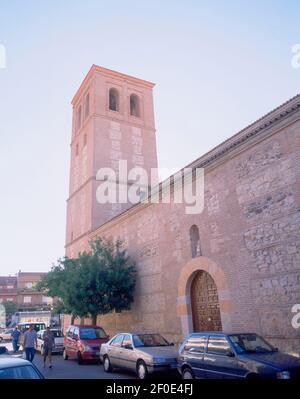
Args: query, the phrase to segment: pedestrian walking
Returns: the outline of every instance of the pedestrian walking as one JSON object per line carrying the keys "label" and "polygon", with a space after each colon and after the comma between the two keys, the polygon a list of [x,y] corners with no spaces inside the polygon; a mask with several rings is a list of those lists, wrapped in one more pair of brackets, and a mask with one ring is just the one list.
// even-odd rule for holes
{"label": "pedestrian walking", "polygon": [[13,351],[15,354],[19,349],[19,343],[18,345],[19,339],[21,332],[18,328],[18,326],[17,325],[13,331],[12,331],[11,335],[12,339]]}
{"label": "pedestrian walking", "polygon": [[35,349],[37,345],[37,334],[33,327],[33,325],[30,325],[29,330],[26,331],[24,335],[24,343],[23,345],[25,349],[26,356],[26,360],[29,360],[30,362],[34,362],[33,361],[35,353]]}
{"label": "pedestrian walking", "polygon": [[55,345],[55,338],[54,334],[50,329],[50,327],[47,327],[46,330],[43,335],[43,344],[44,364],[44,368],[46,365],[46,360],[48,356],[49,369],[50,368],[52,368],[52,351]]}

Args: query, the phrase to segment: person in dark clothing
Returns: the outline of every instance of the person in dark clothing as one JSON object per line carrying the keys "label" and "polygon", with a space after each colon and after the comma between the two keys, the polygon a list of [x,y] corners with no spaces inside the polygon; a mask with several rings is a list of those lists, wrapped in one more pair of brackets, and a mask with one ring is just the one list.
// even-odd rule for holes
{"label": "person in dark clothing", "polygon": [[47,327],[46,330],[43,335],[43,339],[44,343],[43,342],[44,360],[44,368],[46,365],[46,360],[48,356],[49,368],[52,368],[52,352],[53,348],[55,345],[55,339],[54,334],[50,329],[50,327]]}
{"label": "person in dark clothing", "polygon": [[19,346],[18,344],[19,338],[21,333],[17,326],[16,326],[14,330],[12,331],[11,335],[12,339],[13,351],[14,353],[18,351],[19,350]]}

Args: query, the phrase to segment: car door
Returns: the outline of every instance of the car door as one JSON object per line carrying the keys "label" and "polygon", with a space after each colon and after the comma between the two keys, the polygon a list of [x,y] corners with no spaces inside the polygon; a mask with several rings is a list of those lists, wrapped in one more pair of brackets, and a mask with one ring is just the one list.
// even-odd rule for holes
{"label": "car door", "polygon": [[74,351],[73,338],[74,328],[72,325],[68,330],[66,336],[66,346],[65,348],[68,356],[73,357],[74,357]]}
{"label": "car door", "polygon": [[207,378],[218,379],[231,379],[240,378],[238,370],[238,363],[237,359],[229,342],[226,336],[217,335],[211,334],[208,339],[207,349],[204,356],[204,360]]}
{"label": "car door", "polygon": [[195,334],[190,337],[187,341],[184,347],[183,352],[183,362],[191,367],[193,371],[195,378],[205,378],[206,374],[205,373],[204,354],[207,343],[208,336],[204,334]]}
{"label": "car door", "polygon": [[133,347],[132,338],[130,334],[124,334],[123,340],[121,344],[120,352],[119,352],[121,368],[122,367],[129,369],[135,370],[136,366],[136,359],[135,352]]}
{"label": "car door", "polygon": [[42,339],[41,332],[38,332],[37,335],[37,350],[40,351],[41,351],[42,341]]}
{"label": "car door", "polygon": [[108,347],[108,355],[112,366],[117,367],[122,367],[121,362],[120,356],[121,344],[123,340],[124,334],[119,334],[113,339]]}
{"label": "car door", "polygon": [[72,349],[73,357],[77,358],[78,348],[78,341],[80,336],[79,332],[79,328],[78,327],[74,327],[74,329],[72,337]]}

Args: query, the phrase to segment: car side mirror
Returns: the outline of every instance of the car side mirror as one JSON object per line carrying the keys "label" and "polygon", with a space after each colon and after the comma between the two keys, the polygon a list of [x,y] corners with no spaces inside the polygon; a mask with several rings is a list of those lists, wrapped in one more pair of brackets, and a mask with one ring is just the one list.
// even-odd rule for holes
{"label": "car side mirror", "polygon": [[133,350],[133,346],[130,344],[128,344],[123,347],[126,349],[128,349]]}
{"label": "car side mirror", "polygon": [[226,353],[226,356],[231,357],[235,357],[235,355],[233,351],[232,350],[228,350]]}
{"label": "car side mirror", "polygon": [[174,343],[172,342],[168,344],[171,346],[174,346]]}

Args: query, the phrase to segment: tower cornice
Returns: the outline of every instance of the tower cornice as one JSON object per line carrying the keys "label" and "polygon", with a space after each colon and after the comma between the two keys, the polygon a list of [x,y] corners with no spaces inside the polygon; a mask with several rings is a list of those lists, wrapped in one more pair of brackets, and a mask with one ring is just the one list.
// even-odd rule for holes
{"label": "tower cornice", "polygon": [[99,73],[108,77],[116,79],[120,79],[122,81],[126,81],[129,83],[143,87],[148,89],[152,89],[155,85],[155,83],[141,79],[122,73],[93,64],[84,79],[72,100],[71,103],[74,106],[78,100],[85,91],[92,77],[95,73]]}

